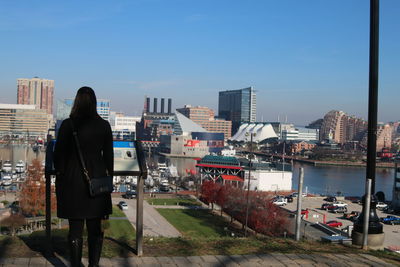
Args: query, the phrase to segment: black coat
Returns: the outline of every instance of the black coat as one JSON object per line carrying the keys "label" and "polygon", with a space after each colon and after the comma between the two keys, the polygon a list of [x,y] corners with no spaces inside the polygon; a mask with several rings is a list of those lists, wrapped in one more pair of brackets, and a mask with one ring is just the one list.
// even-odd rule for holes
{"label": "black coat", "polygon": [[[71,119],[66,119],[62,123],[58,133],[54,155],[54,162],[57,173],[56,180],[57,210],[57,216],[61,218],[73,219],[102,218],[112,213],[111,194],[94,197],[90,196],[87,182],[85,180],[82,170],[72,131]],[[73,119],[74,127],[78,134],[78,138],[85,163],[91,178],[106,176],[106,169],[111,176],[113,173],[113,145],[111,128],[108,122],[99,117],[98,118],[82,119]]]}

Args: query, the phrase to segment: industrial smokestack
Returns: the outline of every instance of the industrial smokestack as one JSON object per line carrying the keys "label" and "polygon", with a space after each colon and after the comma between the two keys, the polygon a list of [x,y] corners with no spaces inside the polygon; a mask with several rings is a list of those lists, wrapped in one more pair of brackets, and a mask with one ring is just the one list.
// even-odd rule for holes
{"label": "industrial smokestack", "polygon": [[153,107],[153,112],[156,113],[157,113],[157,103],[158,99],[156,98],[154,98]]}
{"label": "industrial smokestack", "polygon": [[150,97],[147,97],[146,100],[146,104],[145,109],[146,113],[149,113],[150,111]]}
{"label": "industrial smokestack", "polygon": [[172,99],[170,98],[168,98],[168,114],[171,114],[172,112]]}
{"label": "industrial smokestack", "polygon": [[164,113],[164,105],[165,99],[163,98],[161,98],[161,111],[159,112]]}

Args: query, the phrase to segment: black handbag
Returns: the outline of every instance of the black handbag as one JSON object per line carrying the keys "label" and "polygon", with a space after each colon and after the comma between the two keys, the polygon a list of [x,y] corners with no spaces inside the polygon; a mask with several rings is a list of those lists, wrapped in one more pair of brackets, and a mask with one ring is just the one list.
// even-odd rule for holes
{"label": "black handbag", "polygon": [[89,176],[89,174],[87,170],[80,147],[79,141],[77,136],[77,132],[74,127],[72,120],[70,120],[71,122],[73,133],[74,138],[80,161],[84,176],[85,177],[88,184],[89,189],[89,193],[91,197],[94,197],[105,194],[109,194],[113,192],[113,176],[96,177],[92,179]]}

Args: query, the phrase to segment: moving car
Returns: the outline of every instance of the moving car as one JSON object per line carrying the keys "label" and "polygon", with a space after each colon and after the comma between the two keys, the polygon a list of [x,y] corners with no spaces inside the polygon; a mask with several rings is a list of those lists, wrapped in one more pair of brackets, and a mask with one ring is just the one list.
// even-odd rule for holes
{"label": "moving car", "polygon": [[326,222],[326,226],[327,225],[331,227],[341,227],[343,224],[340,222],[335,220],[331,220],[331,221]]}
{"label": "moving car", "polygon": [[121,210],[127,210],[128,208],[128,206],[126,202],[124,201],[120,201],[118,205]]}

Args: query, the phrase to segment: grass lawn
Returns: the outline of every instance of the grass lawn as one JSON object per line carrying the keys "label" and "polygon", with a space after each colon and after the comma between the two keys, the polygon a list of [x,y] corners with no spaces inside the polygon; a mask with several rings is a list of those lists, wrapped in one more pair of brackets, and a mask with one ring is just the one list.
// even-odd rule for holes
{"label": "grass lawn", "polygon": [[158,212],[164,217],[179,231],[186,237],[191,238],[201,238],[224,237],[230,235],[233,231],[237,237],[241,235],[239,230],[231,228],[228,223],[222,218],[218,216],[214,215],[207,210],[176,209],[157,209]]}
{"label": "grass lawn", "polygon": [[126,241],[135,239],[136,231],[128,220],[109,220],[107,224],[109,224],[109,226],[105,231],[105,236],[108,237],[119,240],[126,240]]}
{"label": "grass lawn", "polygon": [[126,217],[125,213],[116,205],[113,205],[112,207],[112,211],[113,213],[109,216],[112,217]]}
{"label": "grass lawn", "polygon": [[161,198],[157,199],[147,199],[146,201],[151,205],[166,205],[171,206],[171,205],[190,206],[201,206],[201,204],[197,201],[193,199],[176,198],[166,199]]}

